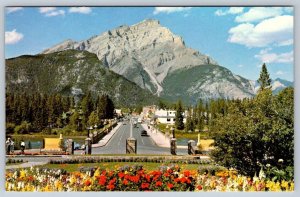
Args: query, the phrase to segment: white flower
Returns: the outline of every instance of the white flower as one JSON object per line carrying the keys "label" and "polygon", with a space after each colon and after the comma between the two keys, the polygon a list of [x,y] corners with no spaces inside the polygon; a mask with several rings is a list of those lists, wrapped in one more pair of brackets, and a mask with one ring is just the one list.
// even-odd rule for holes
{"label": "white flower", "polygon": [[266,167],[270,168],[268,167],[272,166],[268,163],[267,165],[266,163]]}
{"label": "white flower", "polygon": [[283,159],[279,159],[278,161],[279,163],[283,163]]}
{"label": "white flower", "polygon": [[266,176],[262,168],[261,169],[259,173],[259,179],[262,180],[260,179],[266,178]]}

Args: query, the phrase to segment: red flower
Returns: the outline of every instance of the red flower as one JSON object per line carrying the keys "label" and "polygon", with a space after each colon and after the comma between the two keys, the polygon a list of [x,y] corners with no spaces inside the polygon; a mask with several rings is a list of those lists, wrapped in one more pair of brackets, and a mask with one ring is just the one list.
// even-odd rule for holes
{"label": "red flower", "polygon": [[120,172],[119,171],[118,176],[120,178],[122,178],[126,175],[124,173]]}
{"label": "red flower", "polygon": [[162,182],[161,181],[157,181],[159,182],[156,182],[156,186],[158,187],[162,186]]}
{"label": "red flower", "polygon": [[177,183],[181,181],[179,180],[181,179],[177,178],[173,180]]}
{"label": "red flower", "polygon": [[149,183],[142,183],[141,188],[144,189],[148,189],[149,187]]}
{"label": "red flower", "polygon": [[124,179],[123,182],[124,185],[127,185],[128,184],[128,180]]}
{"label": "red flower", "polygon": [[130,175],[129,180],[135,183],[137,183],[139,180],[139,175],[135,175],[137,176],[131,176]]}
{"label": "red flower", "polygon": [[106,181],[106,176],[102,175],[100,175],[98,183],[100,184],[98,185],[105,185]]}
{"label": "red flower", "polygon": [[183,183],[187,182],[187,178],[186,177],[182,177],[180,180],[182,184]]}
{"label": "red flower", "polygon": [[198,190],[202,190],[202,186],[200,185],[198,186],[197,187]]}
{"label": "red flower", "polygon": [[115,183],[116,182],[116,178],[113,178],[113,179],[109,181],[109,183],[110,185]]}
{"label": "red flower", "polygon": [[171,183],[168,183],[167,186],[170,190],[171,189],[175,186]]}
{"label": "red flower", "polygon": [[191,175],[190,171],[184,171],[184,176],[189,177]]}
{"label": "red flower", "polygon": [[106,188],[110,190],[112,190],[116,187],[115,186],[110,184],[109,186],[108,184]]}
{"label": "red flower", "polygon": [[169,177],[171,175],[168,173],[164,173],[165,178],[166,177]]}
{"label": "red flower", "polygon": [[144,176],[148,183],[149,181],[150,183],[151,179],[150,175],[146,174]]}

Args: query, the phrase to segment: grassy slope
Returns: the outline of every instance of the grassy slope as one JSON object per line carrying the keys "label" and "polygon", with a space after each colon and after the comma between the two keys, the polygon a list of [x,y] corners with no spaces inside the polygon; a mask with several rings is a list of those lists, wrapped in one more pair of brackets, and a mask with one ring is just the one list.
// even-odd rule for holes
{"label": "grassy slope", "polygon": [[157,97],[153,96],[149,91],[143,89],[121,76],[109,70],[102,65],[102,62],[97,59],[96,55],[85,51],[68,50],[66,51],[49,54],[42,54],[34,56],[22,56],[6,60],[6,85],[7,91],[16,92],[26,91],[28,93],[40,92],[41,93],[59,93],[70,96],[72,87],[80,88],[86,93],[89,89],[95,94],[101,94],[105,93],[111,96],[117,106],[123,106],[127,107],[136,104],[152,104],[157,102]]}

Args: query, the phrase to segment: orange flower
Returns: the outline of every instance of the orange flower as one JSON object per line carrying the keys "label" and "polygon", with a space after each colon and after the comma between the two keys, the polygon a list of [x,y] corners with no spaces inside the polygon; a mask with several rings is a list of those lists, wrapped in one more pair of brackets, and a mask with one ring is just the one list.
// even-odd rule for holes
{"label": "orange flower", "polygon": [[198,190],[202,190],[202,186],[200,185],[198,186],[197,187]]}
{"label": "orange flower", "polygon": [[84,184],[86,185],[84,186],[90,186],[91,185],[91,181],[89,180],[90,179],[86,180]]}

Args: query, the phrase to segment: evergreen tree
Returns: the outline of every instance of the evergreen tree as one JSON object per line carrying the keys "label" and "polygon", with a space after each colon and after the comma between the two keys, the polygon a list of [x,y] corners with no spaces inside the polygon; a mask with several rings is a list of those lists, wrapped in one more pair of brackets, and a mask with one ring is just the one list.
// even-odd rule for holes
{"label": "evergreen tree", "polygon": [[269,76],[269,74],[267,70],[267,69],[265,62],[262,66],[261,73],[260,71],[260,76],[258,80],[258,81],[260,84],[260,91],[261,91],[267,88],[270,88],[271,80]]}
{"label": "evergreen tree", "polygon": [[94,106],[91,93],[90,90],[84,97],[81,102],[81,105],[83,113],[83,119],[84,123],[87,123],[89,115],[90,115],[93,110]]}
{"label": "evergreen tree", "polygon": [[99,123],[99,119],[97,114],[94,110],[90,115],[88,119],[87,125],[90,126],[98,125]]}
{"label": "evergreen tree", "polygon": [[184,129],[184,125],[183,120],[184,119],[183,114],[183,109],[181,100],[179,100],[177,104],[176,114],[175,119],[175,125],[176,129],[180,130]]}
{"label": "evergreen tree", "polygon": [[195,110],[196,112],[196,128],[200,131],[202,131],[204,127],[205,122],[204,109],[202,100],[200,99],[197,106]]}
{"label": "evergreen tree", "polygon": [[188,131],[186,132],[190,131],[194,131],[194,124],[192,116],[192,110],[188,110],[188,113],[186,117],[185,131]]}
{"label": "evergreen tree", "polygon": [[108,95],[102,95],[99,100],[99,102],[97,106],[97,108],[99,119],[112,119],[114,116],[114,104],[112,100],[110,99]]}

